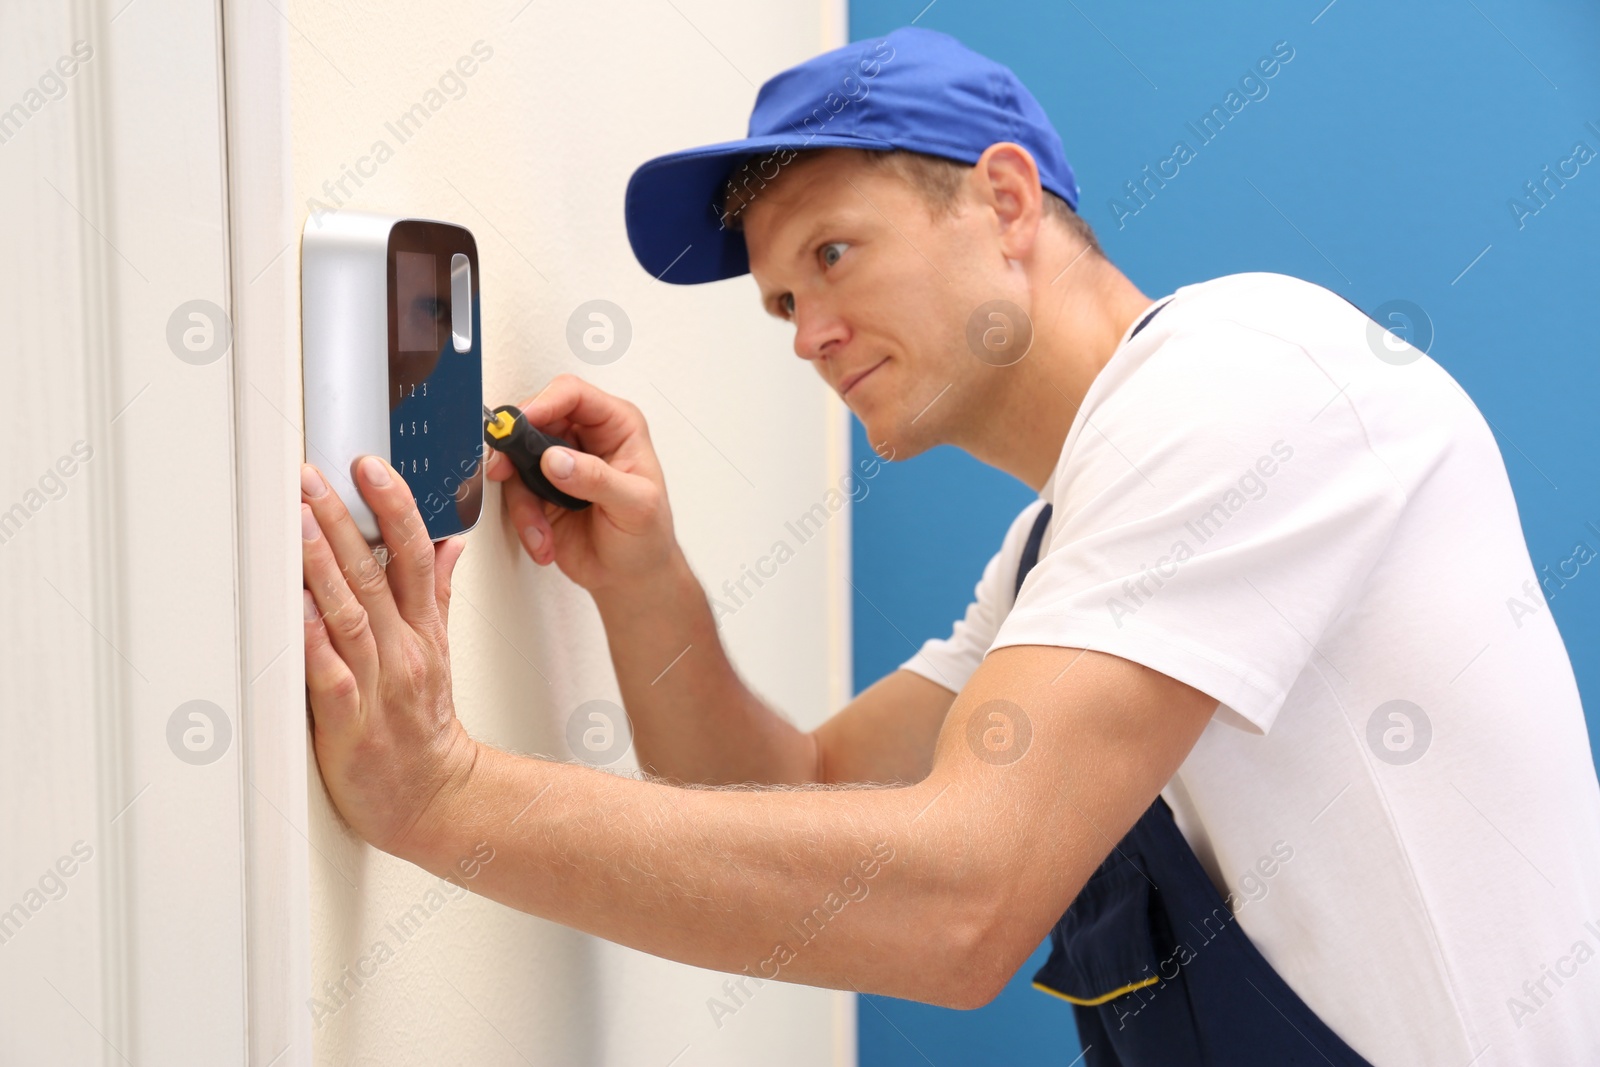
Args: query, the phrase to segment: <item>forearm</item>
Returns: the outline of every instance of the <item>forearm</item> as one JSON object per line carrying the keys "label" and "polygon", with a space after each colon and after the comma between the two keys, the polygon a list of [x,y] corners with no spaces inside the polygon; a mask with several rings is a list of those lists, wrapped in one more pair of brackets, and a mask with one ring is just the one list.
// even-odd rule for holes
{"label": "forearm", "polygon": [[653,582],[596,595],[624,705],[634,729],[634,745],[641,767],[650,773],[694,783],[799,783],[815,781],[817,764],[814,740],[767,707],[738,677],[724,650],[705,593],[680,551],[673,554],[673,561]]}
{"label": "forearm", "polygon": [[917,787],[858,790],[727,790],[682,788],[512,755],[479,745],[475,763],[398,855],[509,906],[664,958],[767,980],[776,979],[967,1006],[978,957],[987,962],[989,903],[973,909],[962,903],[993,896],[975,885],[993,869],[948,827],[918,816],[932,798]]}

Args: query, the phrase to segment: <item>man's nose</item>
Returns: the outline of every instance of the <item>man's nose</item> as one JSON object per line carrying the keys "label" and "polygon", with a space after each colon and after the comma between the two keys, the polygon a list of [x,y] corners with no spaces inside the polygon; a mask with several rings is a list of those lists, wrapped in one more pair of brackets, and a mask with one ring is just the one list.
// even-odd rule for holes
{"label": "man's nose", "polygon": [[799,357],[809,361],[823,358],[842,346],[849,338],[849,329],[843,319],[831,310],[797,301],[795,315],[796,330],[794,344],[794,350]]}

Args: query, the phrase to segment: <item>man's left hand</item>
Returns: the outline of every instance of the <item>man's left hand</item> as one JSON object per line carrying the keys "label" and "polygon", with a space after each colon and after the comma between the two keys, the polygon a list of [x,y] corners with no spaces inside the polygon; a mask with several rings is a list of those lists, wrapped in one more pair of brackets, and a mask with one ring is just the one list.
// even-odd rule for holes
{"label": "man's left hand", "polygon": [[338,809],[358,835],[382,850],[401,855],[411,837],[421,834],[441,794],[461,786],[475,762],[476,746],[456,717],[453,706],[446,625],[452,570],[465,545],[460,537],[432,544],[408,486],[391,466],[370,455],[356,465],[359,490],[377,518],[389,555],[387,567],[379,562],[337,494],[314,466],[302,466],[302,515],[306,680],[313,716],[313,742],[322,777]]}

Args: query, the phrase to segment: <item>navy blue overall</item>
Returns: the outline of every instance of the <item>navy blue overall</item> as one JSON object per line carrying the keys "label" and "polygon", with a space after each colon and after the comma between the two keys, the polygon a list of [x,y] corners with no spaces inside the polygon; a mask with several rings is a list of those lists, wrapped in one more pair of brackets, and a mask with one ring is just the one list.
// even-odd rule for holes
{"label": "navy blue overall", "polygon": [[[1241,928],[1174,821],[1167,803],[1159,796],[1091,877],[1051,932],[1052,952],[1032,980],[1035,987],[1072,1002],[1087,1067],[1371,1067],[1306,1005],[1272,968]],[[1046,502],[1029,534],[1016,578],[1017,589],[1038,558],[1053,506]],[[1135,328],[1135,334],[1160,310],[1158,306]]]}

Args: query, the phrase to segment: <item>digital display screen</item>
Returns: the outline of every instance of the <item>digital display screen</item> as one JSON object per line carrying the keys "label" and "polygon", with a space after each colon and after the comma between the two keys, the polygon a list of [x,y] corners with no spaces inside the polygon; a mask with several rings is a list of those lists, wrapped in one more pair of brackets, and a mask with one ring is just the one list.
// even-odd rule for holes
{"label": "digital display screen", "polygon": [[[481,510],[483,441],[479,283],[475,245],[469,231],[442,223],[405,220],[391,228],[389,250],[390,309],[389,350],[391,462],[409,485],[432,540],[446,537],[473,527]],[[452,340],[451,322],[461,321],[452,305],[451,265],[454,257],[467,256],[471,285],[453,288],[470,299],[470,345],[462,352]]]}

